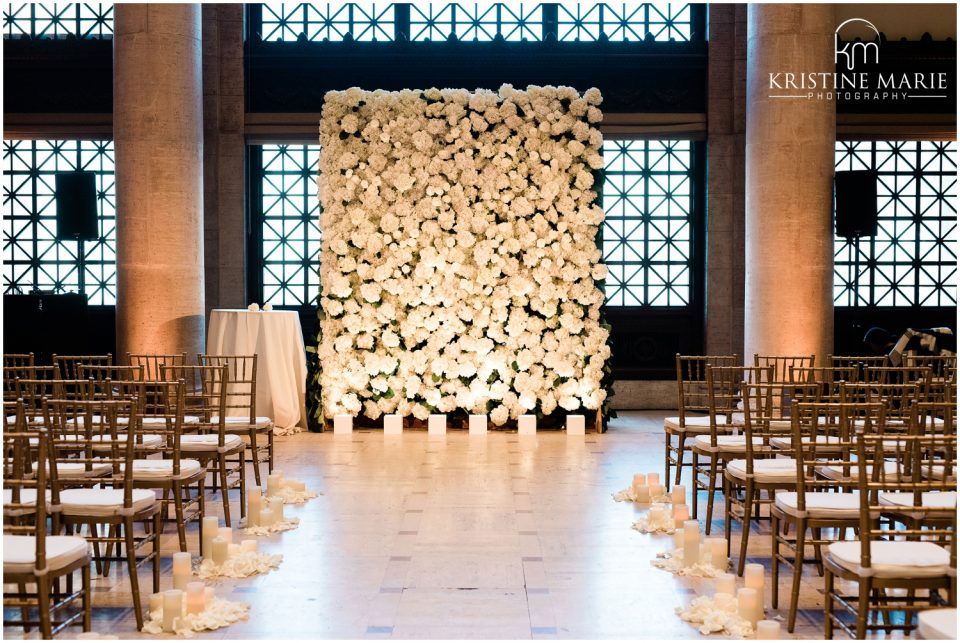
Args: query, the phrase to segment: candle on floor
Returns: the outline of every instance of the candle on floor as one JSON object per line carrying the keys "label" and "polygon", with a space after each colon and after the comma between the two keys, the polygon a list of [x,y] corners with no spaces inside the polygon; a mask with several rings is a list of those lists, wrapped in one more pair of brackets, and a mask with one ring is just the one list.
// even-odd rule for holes
{"label": "candle on floor", "polygon": [[214,516],[209,516],[202,519],[202,536],[201,547],[203,556],[206,560],[212,558],[212,548],[211,544],[213,539],[217,537],[219,526],[219,519]]}
{"label": "candle on floor", "polygon": [[470,414],[468,426],[470,435],[481,435],[487,433],[487,415]]}
{"label": "candle on floor", "polygon": [[641,503],[649,503],[651,500],[651,495],[650,488],[644,484],[638,487],[634,487],[634,501]]}
{"label": "candle on floor", "polygon": [[217,538],[214,538],[211,544],[213,562],[217,565],[221,565],[225,563],[228,558],[228,551],[229,543],[223,538],[218,536]]}
{"label": "candle on floor", "polygon": [[673,536],[673,546],[674,550],[682,550],[684,542],[683,537],[684,531],[682,527],[675,530]]}
{"label": "candle on floor", "polygon": [[337,414],[334,418],[334,434],[352,433],[352,424],[353,416],[346,414]]}
{"label": "candle on floor", "polygon": [[518,433],[521,435],[532,435],[536,434],[536,415],[524,414],[526,415],[520,415],[518,419]]}
{"label": "candle on floor", "polygon": [[269,527],[273,525],[274,521],[274,512],[268,505],[261,510],[259,524],[262,527]]}
{"label": "candle on floor", "polygon": [[284,521],[283,509],[284,505],[282,497],[277,496],[270,498],[270,507],[273,514],[273,523],[280,523]]}
{"label": "candle on floor", "polygon": [[663,504],[653,504],[650,508],[648,514],[648,521],[651,523],[658,523],[662,522],[666,514],[666,510]]}
{"label": "candle on floor", "polygon": [[674,505],[686,504],[686,494],[684,485],[676,485],[671,491],[671,500]]}
{"label": "candle on floor", "polygon": [[756,590],[758,596],[757,611],[754,621],[763,619],[763,606],[765,593],[764,590],[764,578],[765,570],[762,564],[753,563],[745,565],[744,576],[744,586]]}
{"label": "candle on floor", "polygon": [[576,414],[578,415],[568,415],[566,423],[566,431],[568,435],[585,435],[585,417],[582,415]]}
{"label": "candle on floor", "polygon": [[686,504],[676,504],[673,506],[674,512],[675,529],[682,527],[684,522],[690,519],[689,510]]}
{"label": "candle on floor", "polygon": [[195,614],[203,612],[205,608],[205,587],[203,582],[190,582],[186,588],[186,609],[188,614]]}
{"label": "candle on floor", "polygon": [[759,620],[756,625],[756,640],[779,640],[781,637],[781,627],[779,622],[772,620]]}
{"label": "candle on floor", "polygon": [[257,541],[254,539],[246,539],[241,541],[240,546],[242,552],[257,552]]}
{"label": "candle on floor", "polygon": [[275,472],[275,473],[268,475],[267,488],[267,494],[272,495],[279,493],[283,485],[283,478],[281,474]]}
{"label": "candle on floor", "polygon": [[178,589],[167,590],[163,594],[163,613],[162,622],[163,632],[174,632],[175,621],[182,616],[183,600],[183,591]]}
{"label": "candle on floor", "polygon": [[386,434],[397,435],[402,434],[403,425],[403,421],[401,416],[397,414],[388,414],[384,416],[384,433]]}
{"label": "candle on floor", "polygon": [[700,529],[699,522],[695,520],[688,520],[683,523],[684,535],[684,553],[683,566],[686,568],[695,565],[699,562],[699,545]]}
{"label": "candle on floor", "polygon": [[446,434],[446,414],[431,414],[428,419],[428,434]]}
{"label": "candle on floor", "polygon": [[233,558],[237,556],[237,555],[241,553],[241,545],[234,543],[228,543],[228,558]]}
{"label": "candle on floor", "polygon": [[233,535],[232,528],[224,526],[225,527],[219,527],[218,532],[218,537],[223,538],[228,544],[233,542]]}
{"label": "candle on floor", "polygon": [[659,501],[659,500],[663,494],[663,486],[658,484],[650,485],[648,487],[651,499],[651,501]]}
{"label": "candle on floor", "polygon": [[191,554],[188,552],[175,552],[172,557],[173,589],[185,590],[187,585],[190,581],[192,572],[191,567]]}
{"label": "candle on floor", "polygon": [[260,513],[262,506],[262,493],[261,488],[257,486],[247,490],[247,527],[258,526]]}
{"label": "candle on floor", "polygon": [[710,565],[724,572],[728,568],[727,551],[727,546],[726,539],[721,537],[713,537],[705,539],[706,541],[710,555]]}
{"label": "candle on floor", "polygon": [[657,473],[647,473],[647,486],[659,485],[660,481],[659,474]]}
{"label": "candle on floor", "polygon": [[740,617],[750,622],[754,628],[757,623],[756,615],[758,611],[759,603],[759,596],[755,589],[746,587],[738,590],[737,594],[738,608],[738,613]]}
{"label": "candle on floor", "polygon": [[148,610],[150,614],[157,612],[162,614],[163,606],[163,593],[152,593],[149,598],[149,606]]}
{"label": "candle on floor", "polygon": [[631,486],[635,493],[639,487],[647,486],[646,482],[646,478],[645,474],[638,473],[633,475],[632,482]]}
{"label": "candle on floor", "polygon": [[717,576],[715,582],[715,594],[726,594],[733,596],[736,590],[736,577],[731,573],[722,573]]}

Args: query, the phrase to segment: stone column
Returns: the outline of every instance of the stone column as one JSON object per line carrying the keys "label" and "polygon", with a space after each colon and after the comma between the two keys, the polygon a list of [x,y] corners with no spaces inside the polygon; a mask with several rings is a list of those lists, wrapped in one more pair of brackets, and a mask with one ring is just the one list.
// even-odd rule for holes
{"label": "stone column", "polygon": [[184,351],[193,357],[204,348],[203,151],[201,47],[201,9],[199,4],[117,4],[115,10],[114,59],[114,130],[117,191],[117,349],[121,360],[125,352],[176,353]]}
{"label": "stone column", "polygon": [[771,95],[806,94],[806,90],[771,91],[768,74],[780,72],[831,72],[834,68],[834,7],[822,4],[749,4],[748,11],[746,144],[744,358],[751,364],[753,354],[801,355],[815,353],[822,364],[833,345],[832,281],[833,277],[832,190],[835,135],[835,107],[833,101],[802,98],[770,98]]}

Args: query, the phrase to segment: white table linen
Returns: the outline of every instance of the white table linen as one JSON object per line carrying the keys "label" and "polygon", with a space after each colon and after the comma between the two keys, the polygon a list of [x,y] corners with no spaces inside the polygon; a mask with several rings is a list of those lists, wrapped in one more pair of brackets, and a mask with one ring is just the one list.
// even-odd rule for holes
{"label": "white table linen", "polygon": [[207,355],[258,355],[256,394],[256,415],[271,417],[277,430],[289,431],[298,426],[306,429],[307,423],[305,400],[307,371],[305,351],[298,313],[294,311],[251,312],[247,310],[216,309],[211,312],[207,341]]}

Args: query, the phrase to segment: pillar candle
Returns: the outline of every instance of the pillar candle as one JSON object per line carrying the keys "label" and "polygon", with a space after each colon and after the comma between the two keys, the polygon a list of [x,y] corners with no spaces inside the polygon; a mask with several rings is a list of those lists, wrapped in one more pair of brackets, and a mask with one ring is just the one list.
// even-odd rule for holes
{"label": "pillar candle", "polygon": [[428,434],[445,434],[447,426],[446,423],[446,414],[431,414],[428,419]]}
{"label": "pillar candle", "polygon": [[585,417],[582,415],[576,414],[578,415],[568,415],[566,423],[566,431],[568,435],[585,435]]}
{"label": "pillar candle", "polygon": [[173,585],[173,589],[186,590],[187,585],[190,581],[192,572],[191,567],[191,554],[187,552],[177,552],[173,554],[172,561]]}
{"label": "pillar candle", "polygon": [[384,433],[386,434],[397,435],[402,434],[403,424],[402,417],[397,414],[388,414],[384,416]]}
{"label": "pillar candle", "polygon": [[635,493],[637,489],[642,486],[647,486],[645,474],[638,473],[633,475],[632,482],[632,488]]}
{"label": "pillar candle", "polygon": [[334,418],[334,433],[337,434],[352,433],[352,416],[347,414],[337,414]]}
{"label": "pillar candle", "polygon": [[211,544],[213,539],[218,536],[219,520],[216,516],[209,516],[202,519],[202,540],[201,545],[203,557],[206,559],[212,558],[212,548]]}
{"label": "pillar candle", "polygon": [[756,640],[779,640],[781,637],[781,627],[779,622],[772,620],[759,620],[756,625]]}
{"label": "pillar candle", "polygon": [[722,571],[726,570],[728,566],[727,551],[727,546],[726,539],[721,537],[714,537],[705,539],[710,553],[710,563],[713,567]]}
{"label": "pillar candle", "polygon": [[683,523],[684,535],[684,554],[683,567],[687,568],[697,564],[699,561],[699,539],[700,533],[699,522],[695,520],[688,520]]}
{"label": "pillar candle", "polygon": [[214,601],[215,595],[215,589],[212,587],[205,587],[204,594],[205,603],[205,607],[210,607]]}
{"label": "pillar candle", "polygon": [[521,435],[532,435],[536,433],[536,415],[525,414],[518,417],[518,433]]}
{"label": "pillar candle", "polygon": [[686,494],[684,485],[676,485],[671,491],[671,502],[675,505],[685,504],[686,500]]}
{"label": "pillar candle", "polygon": [[233,558],[241,553],[241,545],[234,543],[228,543],[228,558]]}
{"label": "pillar candle", "polygon": [[149,607],[148,609],[150,614],[158,612],[162,614],[163,606],[163,593],[152,593],[149,598]]}
{"label": "pillar candle", "polygon": [[246,552],[257,552],[257,541],[254,539],[246,539],[241,541],[240,545],[241,551]]}
{"label": "pillar candle", "polygon": [[268,475],[267,488],[267,494],[272,495],[280,492],[283,485],[283,478],[281,474],[275,473]]}
{"label": "pillar candle", "polygon": [[283,508],[284,505],[282,497],[276,496],[270,498],[270,507],[273,514],[273,523],[276,524],[284,521]]}
{"label": "pillar candle", "polygon": [[259,519],[262,506],[262,492],[260,487],[254,487],[247,490],[247,527],[259,526]]}
{"label": "pillar candle", "polygon": [[163,593],[163,614],[162,623],[164,632],[174,632],[174,621],[182,616],[183,601],[183,591],[176,589],[168,590]]}
{"label": "pillar candle", "polygon": [[732,597],[735,593],[736,587],[736,577],[731,573],[722,573],[717,576],[715,582],[715,594],[728,594]]}
{"label": "pillar candle", "polygon": [[228,544],[233,542],[233,533],[231,527],[224,526],[218,529],[218,537],[224,539]]}
{"label": "pillar candle", "polygon": [[757,623],[756,615],[759,608],[759,597],[757,591],[752,588],[742,588],[737,592],[738,608],[738,613],[740,617],[750,622],[751,626],[755,627]]}
{"label": "pillar candle", "polygon": [[754,622],[763,619],[764,587],[764,578],[765,570],[762,564],[753,563],[745,565],[744,576],[744,586],[756,590],[758,598],[757,607],[757,611],[754,616]]}
{"label": "pillar candle", "polygon": [[658,484],[653,484],[648,486],[649,491],[651,499],[651,501],[655,501],[662,496],[663,487]]}
{"label": "pillar candle", "polygon": [[647,486],[659,485],[660,480],[658,473],[647,473]]}
{"label": "pillar candle", "polygon": [[678,528],[682,527],[684,522],[690,519],[688,508],[686,504],[677,504],[673,506],[675,527]]}
{"label": "pillar candle", "polygon": [[211,544],[212,552],[212,559],[216,565],[222,565],[228,559],[228,548],[229,544],[223,538],[218,536],[217,538],[214,538]]}
{"label": "pillar candle", "polygon": [[684,544],[683,537],[684,532],[683,528],[675,529],[673,536],[673,548],[676,550],[681,550]]}
{"label": "pillar candle", "polygon": [[649,522],[654,523],[658,523],[663,521],[665,513],[665,509],[663,505],[659,504],[653,504],[648,513],[648,518]]}
{"label": "pillar candle", "polygon": [[471,414],[469,417],[469,421],[468,426],[470,435],[481,435],[487,433],[487,416],[483,415]]}
{"label": "pillar candle", "polygon": [[261,510],[259,523],[261,527],[269,527],[273,525],[273,521],[274,513],[272,509],[267,506]]}
{"label": "pillar candle", "polygon": [[186,608],[188,614],[195,614],[203,612],[205,608],[205,587],[203,582],[191,582],[187,585],[186,592]]}
{"label": "pillar candle", "polygon": [[641,503],[649,503],[651,500],[650,488],[644,484],[638,487],[634,487],[634,501]]}

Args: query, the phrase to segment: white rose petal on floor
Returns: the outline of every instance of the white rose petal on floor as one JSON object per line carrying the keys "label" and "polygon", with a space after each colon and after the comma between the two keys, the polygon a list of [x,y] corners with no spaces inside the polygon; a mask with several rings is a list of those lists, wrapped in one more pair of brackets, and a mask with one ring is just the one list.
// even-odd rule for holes
{"label": "white rose petal on floor", "polygon": [[247,535],[261,536],[288,531],[298,528],[300,522],[299,518],[290,518],[292,519],[275,522],[267,526],[263,525],[258,525],[247,527],[243,527],[243,533]]}
{"label": "white rose petal on floor", "polygon": [[284,504],[301,504],[311,499],[318,497],[319,493],[310,489],[297,490],[290,487],[284,486],[275,493],[276,496],[281,498]]}
{"label": "white rose petal on floor", "polygon": [[665,504],[672,504],[672,497],[669,495],[662,494],[655,497],[639,498],[633,487],[628,487],[611,495],[614,501],[619,502],[626,502],[624,501],[635,502]]}
{"label": "white rose petal on floor", "polygon": [[656,533],[673,534],[675,530],[675,521],[672,512],[668,511],[662,503],[652,504],[647,513],[638,520],[632,524],[632,528],[643,533]]}
{"label": "white rose petal on floor", "polygon": [[303,427],[296,425],[293,426],[284,428],[285,427],[274,426],[273,431],[273,435],[276,437],[280,437],[292,435],[299,433],[304,431]]}
{"label": "white rose petal on floor", "polygon": [[737,598],[728,594],[718,594],[714,596],[704,596],[694,599],[687,608],[676,608],[676,612],[683,621],[700,626],[699,631],[704,635],[721,632],[737,638],[745,638],[753,635],[753,628],[750,622],[739,615]]}
{"label": "white rose petal on floor", "polygon": [[[212,631],[228,626],[238,621],[248,619],[250,607],[247,603],[230,601],[222,598],[214,597],[201,613],[187,613],[186,606],[186,598],[184,597],[185,606],[182,611],[182,615],[176,618],[173,634],[189,638],[193,632]],[[149,620],[145,623],[141,632],[156,635],[164,633],[163,624],[162,610],[150,611]]]}
{"label": "white rose petal on floor", "polygon": [[709,562],[699,561],[691,566],[683,566],[684,553],[683,549],[675,549],[668,552],[658,554],[656,559],[652,560],[651,563],[656,568],[665,570],[680,576],[698,577],[705,578],[714,578],[726,572],[728,570],[715,567]]}
{"label": "white rose petal on floor", "polygon": [[250,551],[246,552],[240,552],[229,558],[223,563],[218,565],[211,559],[204,559],[197,569],[196,573],[199,578],[206,579],[225,577],[234,578],[243,578],[258,574],[266,573],[278,567],[283,560],[283,556],[279,554],[266,554],[258,552]]}

